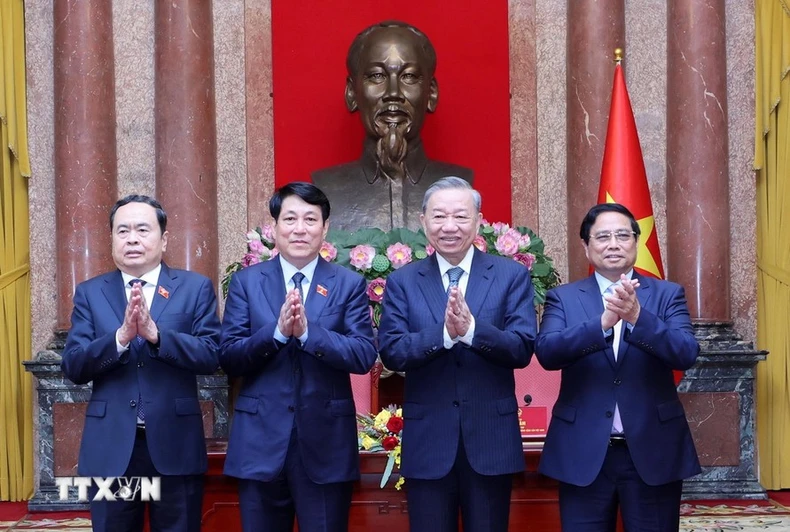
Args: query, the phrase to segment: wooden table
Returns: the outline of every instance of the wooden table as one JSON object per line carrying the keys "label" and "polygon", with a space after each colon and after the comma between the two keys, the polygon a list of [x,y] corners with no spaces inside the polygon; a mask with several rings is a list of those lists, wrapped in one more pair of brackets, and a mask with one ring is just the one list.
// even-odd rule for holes
{"label": "wooden table", "polygon": [[[386,462],[386,454],[361,452],[361,480],[354,485],[349,532],[399,532],[408,530],[406,492],[393,489],[399,475],[394,472],[384,489],[379,488],[380,481]],[[524,454],[526,471],[515,476],[511,502],[510,530],[524,532],[547,532],[560,530],[557,483],[537,473],[537,469],[542,443],[534,441],[525,443]],[[226,442],[222,440],[209,441],[209,468],[206,481],[204,499],[203,531],[227,532],[241,530],[236,481],[222,474],[225,457]]]}

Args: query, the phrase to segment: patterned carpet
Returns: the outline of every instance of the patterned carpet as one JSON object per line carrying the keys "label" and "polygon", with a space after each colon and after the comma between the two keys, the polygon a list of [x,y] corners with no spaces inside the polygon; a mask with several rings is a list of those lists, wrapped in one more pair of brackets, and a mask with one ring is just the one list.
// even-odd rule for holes
{"label": "patterned carpet", "polygon": [[745,504],[735,502],[709,505],[703,503],[683,504],[681,508],[681,521],[680,532],[723,532],[734,531],[755,532],[759,531],[782,532],[790,532],[790,509],[774,501],[768,501],[757,504]]}
{"label": "patterned carpet", "polygon": [[[790,532],[790,509],[774,501],[768,501],[757,504],[745,504],[734,501],[731,502],[707,504],[701,503],[683,504],[681,508],[681,521],[680,532],[728,532],[732,531],[753,532],[763,531],[776,532]],[[57,531],[80,532],[91,532],[90,520],[85,517],[52,518],[43,513],[21,517],[16,520],[0,520],[0,531],[52,532]]]}

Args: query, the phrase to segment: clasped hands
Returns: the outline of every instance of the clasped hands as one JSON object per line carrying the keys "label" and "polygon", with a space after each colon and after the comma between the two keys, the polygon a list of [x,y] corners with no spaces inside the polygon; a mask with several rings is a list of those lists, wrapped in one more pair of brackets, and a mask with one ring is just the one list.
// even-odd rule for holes
{"label": "clasped hands", "polygon": [[472,315],[462,293],[457,286],[450,288],[445,314],[445,326],[451,339],[465,336],[468,332],[472,322]]}
{"label": "clasped hands", "polygon": [[142,291],[142,287],[140,283],[136,283],[132,285],[131,292],[124,316],[124,320],[121,326],[118,330],[118,340],[121,345],[126,346],[138,335],[153,344],[157,344],[159,331],[157,326],[150,314]]}
{"label": "clasped hands", "polygon": [[620,319],[633,325],[635,325],[640,313],[641,308],[635,290],[640,285],[637,279],[629,279],[621,273],[620,284],[614,287],[613,293],[608,293],[604,295],[605,302],[604,311],[601,317],[601,326],[604,331],[611,329]]}
{"label": "clasped hands", "polygon": [[278,327],[283,336],[299,338],[303,336],[307,330],[307,322],[303,304],[298,289],[292,289],[287,293],[285,301],[280,310],[278,321]]}

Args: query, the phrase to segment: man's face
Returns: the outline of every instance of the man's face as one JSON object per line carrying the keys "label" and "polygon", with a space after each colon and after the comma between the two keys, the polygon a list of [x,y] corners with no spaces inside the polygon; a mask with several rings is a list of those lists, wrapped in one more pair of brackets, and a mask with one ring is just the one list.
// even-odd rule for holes
{"label": "man's face", "polygon": [[397,129],[402,137],[409,141],[417,138],[423,125],[425,113],[434,111],[438,98],[438,89],[429,63],[423,52],[418,36],[408,29],[395,27],[374,30],[367,38],[366,45],[361,54],[357,72],[353,79],[348,80],[346,93],[347,103],[351,111],[359,109],[362,121],[368,136],[377,139],[384,138],[391,127]]}
{"label": "man's face", "polygon": [[166,250],[168,233],[162,234],[157,218],[155,208],[145,203],[132,202],[118,208],[114,216],[112,232],[112,255],[117,268],[123,272],[135,277],[139,277],[152,270],[162,262],[162,253]]}
{"label": "man's face", "polygon": [[292,195],[285,198],[282,203],[280,214],[275,223],[275,244],[283,258],[296,267],[300,269],[317,257],[323,241],[328,231],[329,223],[323,220],[320,206],[309,204],[296,195]]}
{"label": "man's face", "polygon": [[429,242],[443,258],[454,265],[458,265],[472,245],[480,227],[480,217],[475,207],[472,192],[466,189],[445,189],[433,193],[427,203],[425,213],[421,215],[421,222]]}
{"label": "man's face", "polygon": [[621,274],[627,273],[635,265],[637,254],[637,240],[633,234],[629,218],[622,214],[614,212],[602,212],[597,218],[590,231],[589,243],[584,245],[586,256],[596,271],[612,282],[618,281]]}

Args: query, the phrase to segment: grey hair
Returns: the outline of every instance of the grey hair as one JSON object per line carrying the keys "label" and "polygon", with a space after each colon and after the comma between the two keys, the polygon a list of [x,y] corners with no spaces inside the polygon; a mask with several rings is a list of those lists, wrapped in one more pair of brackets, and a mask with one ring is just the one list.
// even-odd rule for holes
{"label": "grey hair", "polygon": [[422,204],[422,213],[425,214],[430,197],[436,192],[442,190],[456,189],[469,190],[471,191],[475,208],[478,214],[481,210],[482,201],[480,193],[476,190],[465,180],[456,176],[447,176],[438,180],[429,187],[425,192]]}

